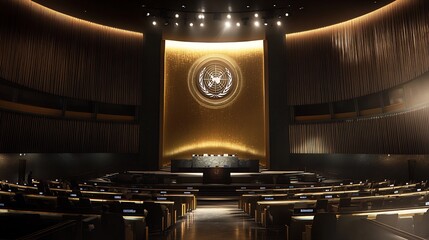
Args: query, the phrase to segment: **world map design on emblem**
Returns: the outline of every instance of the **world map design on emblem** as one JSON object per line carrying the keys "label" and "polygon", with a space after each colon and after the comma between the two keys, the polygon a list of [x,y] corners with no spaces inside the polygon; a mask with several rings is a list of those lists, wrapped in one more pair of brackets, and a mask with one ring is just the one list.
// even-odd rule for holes
{"label": "world map design on emblem", "polygon": [[223,98],[229,94],[234,81],[233,76],[230,69],[225,65],[220,62],[215,62],[217,63],[208,64],[201,69],[198,78],[198,88],[201,93],[205,96],[212,99],[219,99]]}
{"label": "world map design on emblem", "polygon": [[216,109],[225,107],[234,102],[241,90],[241,81],[242,77],[240,69],[234,59],[224,55],[216,54],[207,55],[200,58],[195,61],[189,70],[187,82],[189,91],[193,98],[202,106],[209,108]]}

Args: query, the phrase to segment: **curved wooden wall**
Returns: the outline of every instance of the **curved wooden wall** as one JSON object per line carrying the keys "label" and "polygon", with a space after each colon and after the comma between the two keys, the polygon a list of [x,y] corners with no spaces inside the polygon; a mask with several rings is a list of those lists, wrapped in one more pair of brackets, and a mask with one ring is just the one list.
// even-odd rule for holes
{"label": "curved wooden wall", "polygon": [[76,152],[83,153],[137,153],[139,142],[139,125],[135,124],[104,122],[54,119],[23,114],[6,112],[0,111],[0,122],[1,126],[0,143],[0,152],[14,152],[37,153],[49,152],[66,153],[72,153]]}
{"label": "curved wooden wall", "polygon": [[323,124],[298,124],[289,126],[290,145],[291,153],[325,153],[329,154],[334,153],[359,154],[429,154],[429,105],[424,108],[409,112],[394,114],[390,116],[378,117],[354,121],[342,122],[335,122]]}
{"label": "curved wooden wall", "polygon": [[28,0],[0,0],[0,77],[21,85],[49,93],[68,97],[109,103],[139,105],[141,97],[140,91],[143,78],[142,65],[142,54],[143,34],[121,30],[96,24],[71,17],[51,10]]}
{"label": "curved wooden wall", "polygon": [[337,101],[363,96],[390,88],[415,78],[429,70],[429,14],[429,2],[425,0],[396,0],[396,1],[376,11],[349,21],[316,30],[286,35],[286,44],[288,56],[287,67],[287,93],[289,105],[296,105],[313,104]]}

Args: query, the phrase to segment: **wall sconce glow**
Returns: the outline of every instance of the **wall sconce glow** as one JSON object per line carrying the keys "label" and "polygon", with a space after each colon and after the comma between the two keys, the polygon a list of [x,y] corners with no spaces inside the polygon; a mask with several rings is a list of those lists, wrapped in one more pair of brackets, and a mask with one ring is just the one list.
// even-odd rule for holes
{"label": "wall sconce glow", "polygon": [[227,28],[231,27],[231,23],[228,21],[226,22],[225,23],[225,27]]}

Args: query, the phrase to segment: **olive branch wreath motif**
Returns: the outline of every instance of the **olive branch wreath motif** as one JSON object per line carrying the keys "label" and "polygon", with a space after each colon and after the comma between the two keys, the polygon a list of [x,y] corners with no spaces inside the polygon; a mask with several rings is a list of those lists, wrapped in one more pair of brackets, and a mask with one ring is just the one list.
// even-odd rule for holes
{"label": "olive branch wreath motif", "polygon": [[201,72],[200,71],[199,78],[199,85],[202,92],[207,96],[211,98],[221,98],[225,96],[228,92],[232,86],[232,75],[228,68],[225,67],[226,73],[228,77],[228,81],[227,84],[223,90],[223,91],[217,94],[214,94],[209,91],[205,86],[203,82],[203,76],[205,72],[206,68],[205,66]]}

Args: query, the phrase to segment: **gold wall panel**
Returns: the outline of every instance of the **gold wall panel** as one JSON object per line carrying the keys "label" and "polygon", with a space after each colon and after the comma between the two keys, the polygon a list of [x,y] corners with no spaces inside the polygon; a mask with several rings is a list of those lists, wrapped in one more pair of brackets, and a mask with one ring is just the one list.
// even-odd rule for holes
{"label": "gold wall panel", "polygon": [[[165,44],[162,130],[161,147],[161,167],[169,165],[171,159],[189,158],[194,154],[237,154],[240,159],[259,159],[262,166],[267,166],[267,116],[265,86],[264,57],[264,40],[241,42],[207,43],[189,42],[183,42],[166,40]],[[226,102],[219,105],[202,104],[196,97],[191,84],[198,84],[198,74],[195,74],[195,67],[212,57],[225,59],[232,67],[234,81],[239,79],[236,95]]]}

